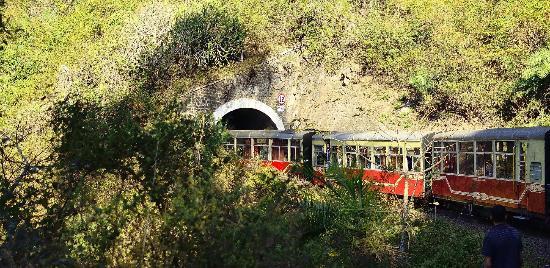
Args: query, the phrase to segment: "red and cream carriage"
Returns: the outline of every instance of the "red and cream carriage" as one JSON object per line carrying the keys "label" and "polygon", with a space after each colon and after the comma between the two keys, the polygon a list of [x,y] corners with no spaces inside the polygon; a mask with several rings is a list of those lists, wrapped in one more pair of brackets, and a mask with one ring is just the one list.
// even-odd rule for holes
{"label": "red and cream carriage", "polygon": [[483,206],[503,205],[511,211],[524,215],[532,215],[542,217],[547,216],[550,202],[549,181],[545,178],[550,171],[549,151],[550,147],[550,127],[533,127],[526,128],[490,129],[474,131],[440,133],[434,136],[432,155],[432,163],[438,172],[433,178],[432,189],[434,197],[454,201]]}
{"label": "red and cream carriage", "polygon": [[377,131],[379,132],[349,133],[332,133],[328,135],[314,135],[312,143],[312,161],[314,168],[321,169],[327,166],[331,162],[352,170],[360,170],[363,174],[363,179],[373,182],[376,189],[384,193],[419,197],[425,194],[425,179],[424,175],[425,165],[425,152],[429,145],[431,134],[407,132]]}
{"label": "red and cream carriage", "polygon": [[312,132],[302,132],[271,130],[229,130],[231,137],[226,143],[225,147],[230,150],[234,150],[237,154],[244,159],[258,159],[272,166],[278,170],[283,171],[287,169],[291,163],[300,163],[304,161],[303,155],[310,155],[310,147]]}

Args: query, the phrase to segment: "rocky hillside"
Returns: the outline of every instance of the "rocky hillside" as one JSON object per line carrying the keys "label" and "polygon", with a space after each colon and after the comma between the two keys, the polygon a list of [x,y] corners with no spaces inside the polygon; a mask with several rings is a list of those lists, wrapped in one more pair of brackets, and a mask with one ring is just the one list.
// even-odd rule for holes
{"label": "rocky hillside", "polygon": [[[286,120],[295,128],[314,128],[323,130],[408,129],[451,129],[496,126],[550,125],[549,105],[550,61],[550,1],[521,0],[512,1],[368,0],[159,0],[0,0],[0,267],[120,267],[258,267],[450,267],[459,262],[468,267],[480,267],[481,233],[442,221],[435,221],[421,211],[407,208],[396,199],[371,192],[368,184],[336,167],[326,174],[336,183],[320,188],[303,179],[315,176],[311,169],[302,169],[300,178],[272,170],[259,163],[244,162],[224,147],[229,134],[208,115],[190,116],[184,104],[197,87],[208,85],[243,87],[267,84],[283,87],[288,96]],[[542,267],[550,261],[525,258],[527,267]],[[281,79],[267,83],[273,76]]]}
{"label": "rocky hillside", "polygon": [[295,47],[296,52],[281,59],[280,67],[290,75],[284,85],[292,88],[293,93],[289,100],[295,127],[356,130],[380,125],[392,128],[465,128],[483,126],[549,125],[550,29],[550,5],[548,1],[475,1],[445,2],[430,0],[350,1],[257,1],[166,1],[155,3],[144,1],[96,1],[8,0],[3,5],[1,70],[0,127],[7,128],[34,114],[43,114],[51,104],[73,93],[105,105],[135,91],[144,89],[151,93],[177,98],[177,94],[214,80],[246,73],[257,63],[276,56],[282,51]]}

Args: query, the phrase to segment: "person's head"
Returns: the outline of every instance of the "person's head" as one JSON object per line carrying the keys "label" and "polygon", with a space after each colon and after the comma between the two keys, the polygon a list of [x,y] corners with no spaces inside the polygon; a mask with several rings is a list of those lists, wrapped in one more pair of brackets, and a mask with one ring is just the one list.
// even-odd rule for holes
{"label": "person's head", "polygon": [[506,211],[504,207],[501,205],[495,205],[491,210],[491,217],[494,223],[501,223],[505,222]]}

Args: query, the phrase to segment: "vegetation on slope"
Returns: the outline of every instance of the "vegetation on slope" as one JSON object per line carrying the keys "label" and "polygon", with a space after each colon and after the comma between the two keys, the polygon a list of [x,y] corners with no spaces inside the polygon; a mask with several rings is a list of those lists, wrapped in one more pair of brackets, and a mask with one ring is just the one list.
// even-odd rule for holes
{"label": "vegetation on slope", "polygon": [[[299,47],[305,60],[332,68],[345,61],[352,60],[362,65],[366,74],[372,74],[388,85],[388,91],[395,87],[408,89],[403,94],[403,105],[413,107],[422,116],[435,119],[454,114],[467,119],[494,122],[513,119],[512,125],[548,124],[548,58],[550,31],[549,15],[550,5],[547,1],[478,1],[446,2],[426,0],[358,1],[221,1],[162,2],[154,5],[138,1],[82,1],[67,3],[63,1],[18,1],[8,1],[3,9],[8,42],[3,47],[1,59],[2,79],[2,118],[10,117],[29,103],[45,98],[39,105],[51,102],[50,96],[65,87],[64,80],[76,80],[97,92],[107,88],[111,91],[126,87],[125,82],[141,72],[152,72],[158,76],[174,74],[161,88],[169,87],[171,81],[214,66],[224,65],[230,61],[265,55],[284,47]],[[199,12],[214,12],[209,19],[200,20]],[[211,36],[202,35],[210,29],[218,32]],[[215,29],[227,19],[226,28]]]}
{"label": "vegetation on slope", "polygon": [[[178,112],[182,108],[177,105],[159,105],[159,99],[144,94],[128,97],[105,108],[84,100],[67,100],[56,105],[52,122],[56,138],[48,161],[26,155],[18,150],[26,142],[22,136],[2,139],[2,152],[0,160],[4,177],[1,185],[2,229],[0,259],[2,266],[36,265],[41,266],[248,266],[345,266],[386,265],[406,266],[408,258],[396,250],[401,231],[400,216],[401,206],[393,198],[373,193],[360,178],[348,177],[340,170],[331,170],[331,175],[338,183],[319,188],[297,178],[290,177],[254,163],[243,165],[236,156],[225,151],[222,146],[227,136],[221,125],[205,117],[191,118]],[[432,222],[411,208],[409,232],[414,234]],[[423,261],[429,252],[420,250],[413,256]],[[468,247],[465,253],[477,257],[477,247]],[[479,258],[472,257],[468,264],[478,264]],[[441,232],[447,230],[444,226],[437,229]]]}
{"label": "vegetation on slope", "polygon": [[[399,207],[392,201],[368,191],[359,179],[320,189],[255,166],[245,167],[220,147],[227,134],[205,114],[193,118],[183,112],[184,103],[173,92],[177,79],[193,79],[213,70],[233,68],[239,61],[265,57],[285,47],[297,47],[307,63],[334,69],[349,59],[361,64],[365,74],[374,74],[389,87],[406,88],[401,104],[415,108],[421,116],[436,119],[451,115],[484,121],[509,120],[511,125],[548,124],[549,38],[548,2],[514,1],[510,2],[480,1],[446,2],[426,0],[358,1],[270,1],[248,0],[164,2],[120,1],[9,0],[2,3],[0,71],[0,222],[0,255],[2,266],[33,264],[38,266],[109,265],[251,266],[388,265],[422,264],[428,251],[412,249],[408,259],[395,250],[400,231]],[[415,213],[409,232],[422,238],[423,226],[433,224]],[[455,243],[468,245],[467,256],[477,256],[475,233]],[[444,255],[437,255],[437,264],[450,263]],[[466,265],[476,265],[479,259],[471,257]]]}

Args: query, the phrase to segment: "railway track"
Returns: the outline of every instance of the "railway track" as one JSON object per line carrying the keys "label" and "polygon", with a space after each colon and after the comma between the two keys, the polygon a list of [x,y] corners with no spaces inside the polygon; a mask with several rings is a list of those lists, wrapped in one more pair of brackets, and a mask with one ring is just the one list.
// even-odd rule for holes
{"label": "railway track", "polygon": [[[544,228],[527,220],[512,219],[508,221],[508,223],[518,229],[522,234],[524,250],[524,259],[529,259],[530,266],[539,267],[550,267],[550,225]],[[458,211],[454,209],[449,209],[439,205],[436,216],[432,205],[430,208],[425,210],[433,217],[442,218],[455,224],[460,225],[472,230],[477,230],[482,233],[486,233],[491,228],[492,224],[488,218],[474,215],[470,215],[467,211]]]}

